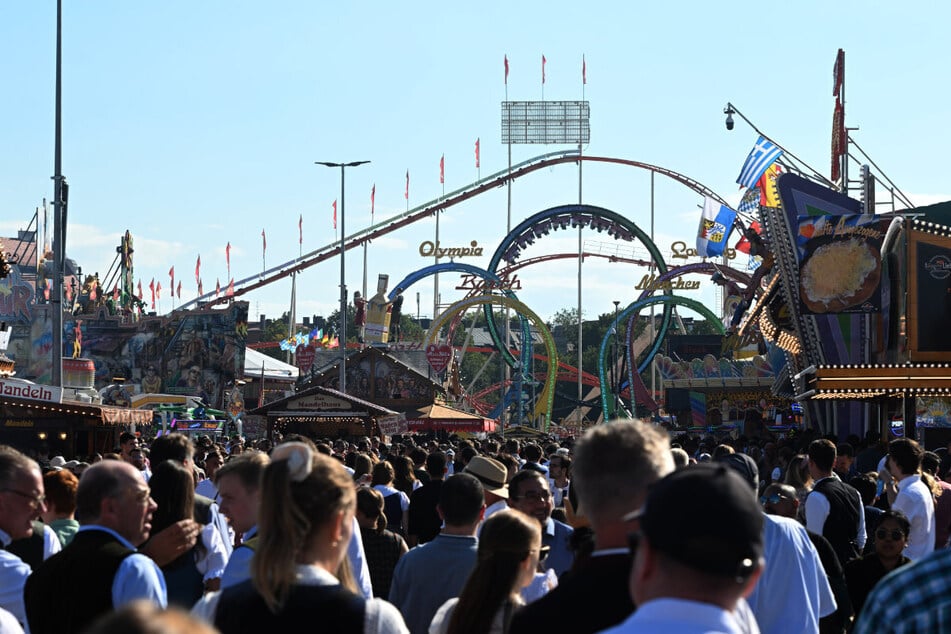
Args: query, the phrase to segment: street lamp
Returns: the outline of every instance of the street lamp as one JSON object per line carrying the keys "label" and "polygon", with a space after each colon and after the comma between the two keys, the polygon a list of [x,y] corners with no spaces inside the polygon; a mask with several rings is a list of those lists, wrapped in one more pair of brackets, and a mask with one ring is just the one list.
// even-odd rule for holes
{"label": "street lamp", "polygon": [[316,161],[315,164],[334,168],[339,167],[341,176],[340,215],[340,307],[339,324],[341,360],[339,371],[339,383],[338,387],[340,392],[346,393],[346,349],[347,333],[346,329],[347,309],[347,293],[345,281],[345,168],[358,166],[369,163],[371,161],[358,161],[341,163]]}

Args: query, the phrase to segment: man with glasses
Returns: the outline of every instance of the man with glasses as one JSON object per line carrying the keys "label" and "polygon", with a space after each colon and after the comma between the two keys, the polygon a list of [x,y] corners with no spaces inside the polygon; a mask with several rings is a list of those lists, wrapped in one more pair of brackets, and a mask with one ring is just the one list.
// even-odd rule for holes
{"label": "man with glasses", "polygon": [[33,535],[34,521],[46,510],[43,481],[40,468],[36,462],[12,448],[0,445],[0,547],[0,607],[12,613],[22,624],[26,625],[26,613],[23,600],[23,588],[31,572],[30,566],[7,548],[13,540],[28,538]]}
{"label": "man with glasses", "polygon": [[27,580],[23,596],[32,632],[80,632],[101,615],[138,599],[149,600],[162,607],[167,605],[166,585],[161,571],[155,561],[135,550],[150,536],[152,514],[158,506],[151,498],[148,486],[134,467],[124,462],[108,460],[93,465],[84,474],[77,491],[77,506],[75,515],[81,526],[68,546],[39,566]]}
{"label": "man with glasses", "polygon": [[570,547],[570,541],[574,528],[551,518],[553,507],[552,496],[546,477],[540,472],[529,469],[523,469],[516,474],[509,484],[509,494],[508,503],[510,507],[534,518],[541,524],[543,545],[550,547],[550,553],[544,563],[544,569],[553,571],[559,576],[568,570],[573,563],[574,555]]}

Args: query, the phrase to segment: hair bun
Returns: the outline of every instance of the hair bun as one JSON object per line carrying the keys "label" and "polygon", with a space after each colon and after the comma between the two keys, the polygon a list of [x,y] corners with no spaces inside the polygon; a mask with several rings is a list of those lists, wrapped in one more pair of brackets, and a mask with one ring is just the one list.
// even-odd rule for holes
{"label": "hair bun", "polygon": [[314,455],[312,450],[307,444],[300,442],[287,442],[276,447],[273,451],[271,457],[272,461],[286,461],[290,479],[295,482],[301,482],[311,473],[313,464]]}

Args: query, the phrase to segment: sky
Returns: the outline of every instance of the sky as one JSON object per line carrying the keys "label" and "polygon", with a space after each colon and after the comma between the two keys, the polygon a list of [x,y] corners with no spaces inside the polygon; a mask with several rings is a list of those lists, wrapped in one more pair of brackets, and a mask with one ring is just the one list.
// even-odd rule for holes
{"label": "sky", "polygon": [[[825,175],[829,174],[833,64],[838,48],[846,50],[846,121],[853,137],[890,179],[918,205],[949,200],[951,187],[934,173],[947,147],[946,27],[951,7],[936,3],[787,3],[615,2],[349,3],[228,1],[63,1],[63,171],[70,184],[66,249],[86,273],[110,270],[121,235],[128,229],[135,239],[134,275],[146,288],[153,279],[165,288],[156,308],[162,313],[196,296],[195,261],[200,254],[204,290],[227,286],[226,244],[231,243],[230,276],[239,280],[340,239],[332,224],[332,204],[341,197],[339,170],[314,165],[315,161],[372,161],[346,174],[345,219],[347,234],[370,225],[370,188],[375,187],[375,223],[508,167],[508,148],[500,142],[502,100],[588,100],[591,138],[583,154],[635,160],[684,174],[735,203],[741,195],[735,179],[758,134],[740,119],[728,133],[722,110],[728,101],[770,137]],[[16,235],[53,191],[55,1],[8,3],[0,20],[0,235]],[[621,213],[649,233],[653,217],[655,244],[668,256],[675,240],[694,244],[703,197],[660,174],[654,178],[653,215],[650,172],[639,168],[584,164],[582,202]],[[475,240],[485,255],[462,261],[484,268],[507,230],[507,190],[499,188],[448,209],[440,218],[441,247],[465,247]],[[390,286],[434,260],[419,255],[420,243],[435,238],[435,221],[429,218],[375,240],[366,253],[371,296],[379,273],[389,274]],[[526,175],[512,185],[511,226],[547,208],[578,202],[578,167],[570,163]],[[577,304],[577,262],[560,260],[522,269],[519,299],[544,319]],[[582,306],[587,319],[636,300],[642,267],[587,260],[582,269]],[[339,258],[335,258],[302,272],[297,283],[297,315],[327,315],[339,306]],[[292,282],[288,278],[240,297],[250,302],[250,318],[276,317],[289,309]],[[522,258],[577,252],[577,231],[555,232],[523,252]],[[434,284],[430,279],[409,288],[404,312],[432,315]],[[363,249],[347,251],[346,276],[350,293],[363,287]],[[633,246],[587,230],[585,249],[627,254]],[[464,298],[455,275],[442,275],[439,290],[443,306]],[[513,145],[512,163],[572,146]],[[716,308],[708,279],[686,294]],[[182,300],[169,298],[169,270],[183,283]],[[475,140],[480,139],[481,172],[475,169]],[[439,158],[445,157],[445,186],[439,183]],[[409,200],[404,199],[406,171],[410,173]],[[505,85],[504,56],[511,68]],[[582,57],[588,82],[582,86]]]}

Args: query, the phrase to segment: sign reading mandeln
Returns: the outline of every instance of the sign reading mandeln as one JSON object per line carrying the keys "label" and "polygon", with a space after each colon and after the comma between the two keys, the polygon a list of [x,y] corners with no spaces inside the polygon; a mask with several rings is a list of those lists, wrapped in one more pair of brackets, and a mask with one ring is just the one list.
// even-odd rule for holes
{"label": "sign reading mandeln", "polygon": [[55,403],[62,403],[62,389],[57,387],[37,384],[21,380],[4,378],[0,378],[0,396],[15,398],[38,400]]}

